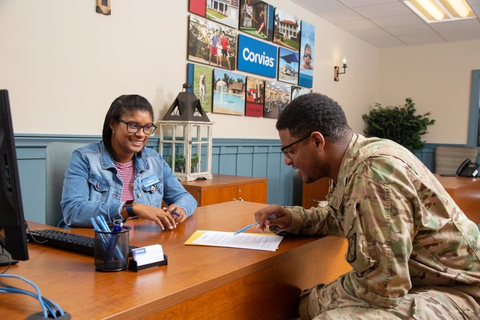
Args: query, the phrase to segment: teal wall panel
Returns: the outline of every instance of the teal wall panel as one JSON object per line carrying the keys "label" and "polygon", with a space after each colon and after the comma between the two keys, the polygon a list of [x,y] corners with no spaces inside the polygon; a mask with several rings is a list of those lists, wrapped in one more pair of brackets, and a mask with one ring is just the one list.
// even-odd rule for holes
{"label": "teal wall panel", "polygon": [[44,159],[27,159],[18,157],[18,166],[20,174],[20,184],[22,192],[22,197],[25,216],[27,220],[38,222],[45,223],[45,177],[45,163]]}

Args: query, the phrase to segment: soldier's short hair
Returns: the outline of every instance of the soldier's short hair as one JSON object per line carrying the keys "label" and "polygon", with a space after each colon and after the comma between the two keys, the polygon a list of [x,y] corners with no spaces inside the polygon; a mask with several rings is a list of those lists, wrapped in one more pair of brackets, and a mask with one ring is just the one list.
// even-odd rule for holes
{"label": "soldier's short hair", "polygon": [[289,129],[291,135],[297,137],[305,136],[312,132],[317,131],[321,132],[328,139],[333,142],[339,141],[351,130],[349,126],[344,112],[338,103],[332,99],[324,95],[317,93],[310,93],[299,96],[286,106],[284,110],[279,115],[276,125],[277,130]]}

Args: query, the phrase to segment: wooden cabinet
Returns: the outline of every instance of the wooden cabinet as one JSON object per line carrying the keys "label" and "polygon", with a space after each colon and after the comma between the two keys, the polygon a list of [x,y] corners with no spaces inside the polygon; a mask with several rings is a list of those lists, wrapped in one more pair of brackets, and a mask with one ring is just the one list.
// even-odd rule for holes
{"label": "wooden cabinet", "polygon": [[326,200],[326,196],[328,192],[329,188],[329,178],[323,178],[318,180],[313,183],[308,184],[304,183],[303,184],[302,207],[307,208],[316,207],[320,201]]}
{"label": "wooden cabinet", "polygon": [[253,202],[266,203],[267,199],[267,178],[262,178],[238,176],[231,175],[213,174],[213,178],[208,180],[184,181],[181,182],[187,191],[192,194],[197,201],[199,206],[204,206],[223,202],[234,201],[248,201]]}

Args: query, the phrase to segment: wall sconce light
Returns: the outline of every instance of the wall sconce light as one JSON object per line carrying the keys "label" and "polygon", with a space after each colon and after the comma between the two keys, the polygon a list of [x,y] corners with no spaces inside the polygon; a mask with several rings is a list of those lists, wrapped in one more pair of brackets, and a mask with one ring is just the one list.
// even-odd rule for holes
{"label": "wall sconce light", "polygon": [[344,57],[343,62],[343,70],[345,71],[341,72],[339,71],[340,67],[338,66],[334,66],[334,81],[338,82],[339,80],[339,76],[340,74],[344,74],[346,73],[347,63],[346,65],[346,60]]}

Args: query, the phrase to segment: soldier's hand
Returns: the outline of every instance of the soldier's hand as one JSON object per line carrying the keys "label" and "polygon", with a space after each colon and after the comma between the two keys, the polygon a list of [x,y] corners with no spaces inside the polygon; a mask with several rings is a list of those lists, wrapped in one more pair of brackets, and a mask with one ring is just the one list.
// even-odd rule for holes
{"label": "soldier's hand", "polygon": [[277,205],[270,205],[255,212],[255,218],[258,223],[257,227],[260,231],[264,232],[267,226],[271,226],[275,225],[283,228],[287,228],[291,223],[292,219],[290,211],[281,206]]}

